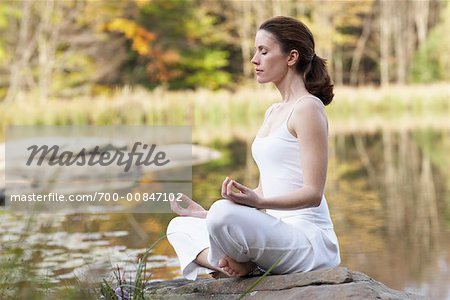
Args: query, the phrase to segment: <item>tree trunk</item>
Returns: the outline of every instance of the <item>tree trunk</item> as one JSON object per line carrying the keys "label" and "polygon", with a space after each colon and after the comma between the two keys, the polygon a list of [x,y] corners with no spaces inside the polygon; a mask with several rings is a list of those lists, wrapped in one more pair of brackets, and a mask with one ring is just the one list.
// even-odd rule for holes
{"label": "tree trunk", "polygon": [[365,48],[366,43],[370,35],[371,30],[372,26],[372,17],[371,12],[365,16],[363,23],[362,32],[358,40],[353,56],[351,64],[350,73],[350,84],[355,86],[358,82],[358,74],[360,62]]}
{"label": "tree trunk", "polygon": [[30,16],[32,1],[23,1],[21,10],[22,14],[19,25],[19,33],[18,42],[15,51],[14,60],[11,64],[10,71],[10,75],[9,86],[6,95],[4,99],[4,103],[12,102],[15,98],[18,92],[24,85],[24,77],[22,73],[24,69],[28,63],[29,59],[34,51],[32,50],[35,48],[36,42],[35,36],[30,40]]}
{"label": "tree trunk", "polygon": [[342,57],[342,52],[340,49],[338,54],[335,51],[335,54],[333,58],[334,66],[334,84],[337,85],[343,86],[344,84],[344,77],[343,73],[344,73],[343,67],[344,69]]}
{"label": "tree trunk", "polygon": [[274,16],[278,16],[282,15],[282,12],[281,1],[277,0],[273,0],[271,1],[272,7],[272,15]]}
{"label": "tree trunk", "polygon": [[240,44],[242,59],[242,68],[245,79],[251,77],[252,71],[252,67],[250,63],[251,58],[251,54],[249,42],[251,38],[251,31],[252,21],[250,2],[246,1],[236,2],[235,7],[238,16],[234,19],[237,21],[236,27],[238,28],[238,32],[240,39]]}
{"label": "tree trunk", "polygon": [[407,68],[407,58],[408,56],[407,49],[410,44],[410,37],[408,25],[408,2],[402,0],[395,3],[396,7],[393,19],[392,20],[394,36],[394,49],[396,65],[396,82],[399,84],[406,84]]}
{"label": "tree trunk", "polygon": [[427,37],[428,29],[429,7],[429,0],[422,0],[420,1],[415,1],[414,4],[414,18],[415,26],[417,30],[418,44],[419,47],[424,43]]}
{"label": "tree trunk", "polygon": [[296,15],[297,17],[301,17],[305,15],[306,8],[305,7],[305,3],[301,1],[296,1],[295,3],[295,7]]}
{"label": "tree trunk", "polygon": [[43,5],[41,11],[42,16],[38,31],[39,38],[38,47],[39,56],[38,61],[38,67],[39,75],[38,79],[39,85],[40,102],[45,103],[48,97],[51,84],[53,71],[55,63],[56,48],[59,31],[60,22],[51,22],[51,19],[57,17],[57,11],[61,6],[53,0],[47,0],[41,4]]}
{"label": "tree trunk", "polygon": [[390,47],[391,27],[390,23],[391,13],[391,0],[380,0],[380,15],[379,19],[380,23],[380,81],[382,86],[388,86],[390,81],[389,78],[389,67]]}
{"label": "tree trunk", "polygon": [[[332,32],[334,31],[333,26],[331,19],[332,12],[328,9],[323,9],[323,7],[326,7],[327,3],[326,1],[318,1],[314,8],[313,21],[316,26],[314,27],[324,30],[318,33],[323,35],[321,37],[315,38],[316,42],[316,52],[319,56],[323,57],[329,61],[333,56],[333,49]],[[334,71],[333,64],[328,64],[328,70],[330,74],[331,78],[334,78]],[[317,40],[320,40],[321,42],[317,44]]]}

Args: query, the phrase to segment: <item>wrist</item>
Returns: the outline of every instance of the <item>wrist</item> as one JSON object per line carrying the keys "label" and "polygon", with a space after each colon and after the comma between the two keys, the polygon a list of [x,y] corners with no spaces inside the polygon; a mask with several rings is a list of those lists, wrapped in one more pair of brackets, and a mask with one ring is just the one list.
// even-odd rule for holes
{"label": "wrist", "polygon": [[264,209],[268,208],[267,205],[267,199],[264,197],[259,196],[257,207],[259,209]]}
{"label": "wrist", "polygon": [[201,212],[200,216],[201,218],[205,218],[206,219],[208,212],[208,210],[205,210]]}

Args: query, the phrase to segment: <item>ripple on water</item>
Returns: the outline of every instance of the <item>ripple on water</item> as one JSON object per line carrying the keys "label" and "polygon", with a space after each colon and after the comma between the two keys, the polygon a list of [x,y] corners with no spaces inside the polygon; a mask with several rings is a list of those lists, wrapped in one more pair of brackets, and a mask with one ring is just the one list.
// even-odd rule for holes
{"label": "ripple on water", "polygon": [[[0,257],[3,261],[11,258],[12,254],[20,249],[21,255],[21,266],[15,270],[27,269],[38,276],[43,276],[47,282],[56,283],[63,281],[76,279],[88,282],[99,282],[104,278],[113,277],[113,272],[118,268],[129,278],[133,279],[140,259],[147,249],[143,248],[128,248],[126,241],[121,239],[130,235],[128,230],[117,230],[85,232],[69,232],[61,229],[68,227],[64,223],[93,221],[101,221],[110,220],[110,216],[86,215],[87,216],[71,215],[64,216],[58,215],[43,215],[32,219],[24,215],[5,213],[0,215],[0,222],[7,225],[0,234],[0,248],[7,251]],[[154,255],[150,254],[147,259],[147,274],[153,273],[150,268],[178,267],[178,260],[164,255]],[[120,244],[123,240],[124,244]]]}

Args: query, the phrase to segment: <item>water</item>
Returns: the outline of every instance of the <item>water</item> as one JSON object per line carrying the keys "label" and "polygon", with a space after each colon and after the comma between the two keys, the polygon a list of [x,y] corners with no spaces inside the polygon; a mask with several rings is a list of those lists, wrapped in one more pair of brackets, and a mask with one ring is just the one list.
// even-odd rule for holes
{"label": "water", "polygon": [[[326,194],[342,253],[342,266],[365,273],[392,288],[424,294],[436,299],[450,299],[450,157],[450,131],[446,129],[426,129],[376,130],[366,133],[342,133],[330,137],[330,155]],[[30,217],[0,211],[0,221],[3,227],[0,233],[1,256],[4,261],[18,255],[22,261],[24,271],[42,275],[51,282],[62,284],[73,283],[78,280],[99,281],[105,273],[112,277],[111,267],[118,266],[129,275],[135,272],[138,260],[149,246],[161,236],[173,215],[169,214],[150,215],[146,214],[60,215],[41,215],[30,221],[31,226],[27,226]],[[220,139],[208,145],[221,151],[223,156],[219,159],[193,168],[194,198],[206,207],[219,198],[220,186],[225,177],[229,176],[249,186],[256,186],[258,179],[258,171],[249,153],[252,137],[225,142]],[[148,260],[148,275],[151,280],[179,278],[178,262],[174,252],[166,240],[162,240],[154,247]]]}

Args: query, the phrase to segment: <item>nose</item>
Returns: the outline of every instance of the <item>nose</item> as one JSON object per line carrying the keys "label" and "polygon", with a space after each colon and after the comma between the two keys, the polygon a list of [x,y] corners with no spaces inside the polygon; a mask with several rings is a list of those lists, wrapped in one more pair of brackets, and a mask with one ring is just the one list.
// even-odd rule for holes
{"label": "nose", "polygon": [[255,53],[251,60],[251,64],[252,63],[256,65],[260,63],[259,62],[257,59],[257,55],[259,54]]}

